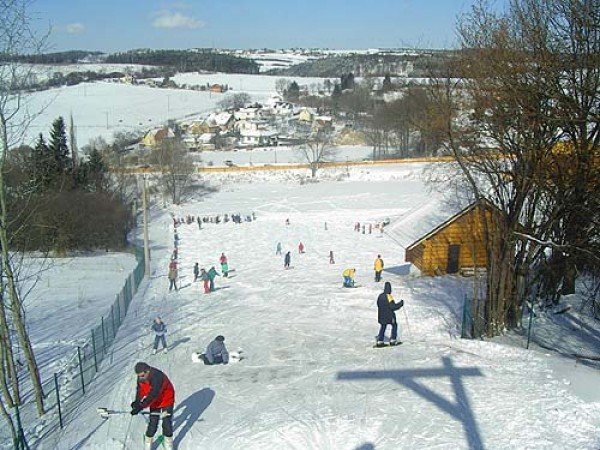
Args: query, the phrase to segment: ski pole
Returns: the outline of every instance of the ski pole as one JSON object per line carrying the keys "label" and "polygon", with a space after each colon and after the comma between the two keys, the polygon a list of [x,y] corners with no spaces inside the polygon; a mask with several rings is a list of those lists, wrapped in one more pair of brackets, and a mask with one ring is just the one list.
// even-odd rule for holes
{"label": "ski pole", "polygon": [[[111,415],[117,415],[130,414],[130,412],[128,411],[116,410],[111,410],[107,408],[99,407],[101,408],[97,408],[96,412],[100,415],[100,417],[104,419],[108,419]],[[147,411],[143,411],[139,414],[146,415],[151,414]]]}
{"label": "ski pole", "polygon": [[402,309],[404,313],[405,318],[407,326],[407,329],[412,338],[413,338],[412,333],[410,329],[408,318],[405,307],[402,308]]}

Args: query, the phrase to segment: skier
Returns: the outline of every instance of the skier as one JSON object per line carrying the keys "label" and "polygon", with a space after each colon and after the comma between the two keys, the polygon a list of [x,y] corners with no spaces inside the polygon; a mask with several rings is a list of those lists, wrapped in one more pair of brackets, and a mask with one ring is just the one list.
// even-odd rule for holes
{"label": "skier", "polygon": [[304,248],[305,248],[302,242],[300,242],[298,246],[298,250],[300,254],[304,253]]}
{"label": "skier", "polygon": [[197,261],[194,265],[193,271],[194,275],[194,282],[197,281],[200,272],[198,263]]}
{"label": "skier", "polygon": [[395,302],[391,294],[392,290],[390,282],[385,282],[384,287],[384,291],[379,295],[377,300],[378,314],[378,323],[381,325],[377,339],[376,347],[381,347],[385,345],[384,342],[385,332],[388,324],[392,326],[390,342],[390,345],[396,345],[401,343],[400,341],[396,341],[397,337],[398,325],[396,319],[395,311],[400,309],[404,304],[403,299],[398,303]]}
{"label": "skier", "polygon": [[343,286],[344,287],[350,288],[354,287],[355,282],[354,279],[355,274],[356,270],[355,268],[348,268],[344,270],[342,274],[344,279]]}
{"label": "skier", "polygon": [[159,343],[162,343],[163,348],[165,353],[167,353],[167,348],[166,337],[167,329],[166,324],[162,321],[161,317],[156,317],[153,324],[151,328],[155,335],[154,343],[153,348],[153,354],[156,354],[158,347]]}
{"label": "skier", "polygon": [[206,272],[204,268],[201,268],[200,278],[203,282],[204,292],[206,294],[210,293],[210,279],[208,273]]}
{"label": "skier", "polygon": [[292,252],[288,251],[285,256],[284,259],[284,267],[285,269],[289,269],[290,268],[291,258],[291,253]]}
{"label": "skier", "polygon": [[216,270],[214,266],[212,266],[209,270],[207,274],[209,278],[210,288],[209,288],[211,292],[214,292],[215,291],[214,282],[214,278],[215,280],[216,276],[220,276]]}
{"label": "skier", "polygon": [[331,264],[335,264],[334,258],[334,254],[332,250],[331,250],[329,254],[329,263]]}
{"label": "skier", "polygon": [[285,225],[290,225],[290,221],[289,218],[287,218],[285,223],[287,224]]}
{"label": "skier", "polygon": [[281,242],[278,242],[276,248],[276,255],[281,255],[282,253],[282,247]]}
{"label": "skier", "polygon": [[175,266],[171,266],[169,269],[168,275],[169,283],[169,292],[174,288],[177,292],[178,290],[177,283],[176,283],[178,276],[178,271],[175,264]]}
{"label": "skier", "polygon": [[228,277],[228,263],[227,258],[224,253],[222,253],[219,260],[221,265],[221,269],[224,277]]}
{"label": "skier", "polygon": [[175,392],[172,384],[167,376],[159,370],[150,366],[143,362],[138,362],[135,366],[135,372],[137,376],[136,399],[131,404],[131,415],[136,415],[146,408],[150,409],[149,421],[145,435],[144,444],[145,450],[151,450],[153,439],[158,427],[158,422],[162,417],[162,430],[164,438],[165,450],[173,450],[173,422],[172,422],[175,398]]}
{"label": "skier", "polygon": [[375,279],[376,283],[377,282],[381,281],[381,274],[384,267],[384,263],[382,259],[381,260],[381,255],[377,255],[377,257],[374,263]]}
{"label": "skier", "polygon": [[362,224],[362,234],[365,234],[365,224]]}
{"label": "skier", "polygon": [[369,234],[372,234],[372,225],[370,222],[369,227]]}
{"label": "skier", "polygon": [[204,364],[208,365],[221,364],[228,364],[229,360],[229,354],[224,343],[225,338],[221,335],[219,335],[208,345],[206,351],[203,356]]}
{"label": "skier", "polygon": [[328,229],[327,224],[327,222],[324,222],[324,228],[327,232]]}

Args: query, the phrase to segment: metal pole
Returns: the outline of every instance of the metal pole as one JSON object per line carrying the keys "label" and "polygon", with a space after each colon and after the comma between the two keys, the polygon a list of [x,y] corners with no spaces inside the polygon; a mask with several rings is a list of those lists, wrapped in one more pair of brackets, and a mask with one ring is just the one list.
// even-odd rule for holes
{"label": "metal pole", "polygon": [[91,330],[92,336],[93,354],[94,358],[94,362],[95,372],[98,372],[98,367],[96,351],[96,346],[94,330],[93,329]]}
{"label": "metal pole", "polygon": [[80,347],[78,345],[77,350],[78,358],[80,373],[81,380],[82,386],[82,391],[84,395],[85,393],[85,386],[84,379],[82,362],[81,355]]}
{"label": "metal pole", "polygon": [[58,376],[55,372],[54,374],[54,378],[55,390],[56,395],[58,412],[59,418],[60,428],[62,429],[64,426],[63,422],[61,405],[60,400],[59,385],[58,380]]}
{"label": "metal pole", "polygon": [[529,319],[528,332],[526,349],[529,349],[529,347],[531,335],[532,328],[534,315],[533,303],[532,301],[530,308],[530,315]]}
{"label": "metal pole", "polygon": [[146,277],[150,277],[150,255],[149,244],[148,221],[148,210],[147,199],[146,178],[144,174],[143,179],[143,216],[144,238],[144,260],[145,264],[144,268]]}
{"label": "metal pole", "polygon": [[103,353],[106,353],[106,348],[105,331],[104,318],[102,315],[101,319],[102,337],[102,343]]}
{"label": "metal pole", "polygon": [[114,318],[114,305],[111,305],[111,319],[112,329],[113,333],[112,334],[113,340],[116,335],[115,323]]}

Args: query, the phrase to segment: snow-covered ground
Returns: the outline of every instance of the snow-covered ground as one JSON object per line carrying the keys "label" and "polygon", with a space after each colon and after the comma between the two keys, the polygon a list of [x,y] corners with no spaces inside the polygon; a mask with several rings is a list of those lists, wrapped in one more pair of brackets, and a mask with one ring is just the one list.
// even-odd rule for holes
{"label": "snow-covered ground", "polygon": [[[19,142],[12,142],[15,146],[21,143],[32,144],[40,133],[48,135],[53,120],[60,116],[67,118],[72,114],[76,128],[76,136],[79,147],[100,136],[111,142],[114,133],[131,131],[144,132],[164,124],[171,119],[180,119],[208,112],[217,108],[218,103],[226,97],[242,91],[248,93],[253,101],[263,102],[276,93],[275,84],[278,77],[262,75],[227,74],[218,73],[210,74],[202,74],[195,72],[178,74],[172,78],[179,84],[228,84],[231,90],[224,94],[180,89],[166,89],[107,82],[87,83],[37,92],[28,95],[21,111],[21,117],[29,116],[30,120],[23,137]],[[324,79],[318,78],[293,78],[303,85],[322,83]]]}
{"label": "snow-covered ground", "polygon": [[136,266],[135,255],[127,253],[102,253],[66,258],[51,258],[43,260],[31,259],[24,260],[19,276],[24,281],[22,292],[27,293],[24,300],[25,311],[30,335],[43,381],[51,380],[53,373],[62,370],[66,360],[72,358],[76,348],[90,338],[90,330],[99,324],[102,315],[106,315],[116,296],[122,289],[127,278]]}
{"label": "snow-covered ground", "polygon": [[[404,259],[404,246],[450,215],[439,195],[427,190],[420,179],[422,164],[367,168],[350,168],[350,178],[343,177],[344,170],[320,172],[321,183],[298,184],[299,172],[207,174],[206,179],[220,190],[167,211],[156,210],[151,225],[152,277],[143,283],[117,336],[111,365],[106,359],[86,398],[55,449],[139,449],[146,422],[140,417],[116,416],[102,422],[95,410],[100,406],[126,410],[135,392],[134,364],[142,359],[166,372],[176,387],[175,442],[178,449],[434,449],[598,449],[600,445],[600,372],[547,351],[525,350],[524,346],[458,339],[463,294],[469,290],[469,281],[455,276],[431,278],[414,277]],[[384,281],[392,282],[394,296],[405,300],[406,307],[398,313],[403,344],[396,348],[372,349],[378,327],[375,301],[383,286],[373,281],[372,262],[379,252],[385,261]],[[256,222],[179,226],[180,291],[168,293],[166,274],[173,243],[171,211],[179,216],[256,212]],[[243,350],[244,361],[226,366],[205,366],[191,363],[190,353],[201,350],[218,334],[224,334],[229,350]],[[217,291],[207,296],[191,278],[194,261],[204,267],[217,266],[222,251],[230,258],[231,278],[217,278]],[[162,315],[169,328],[169,353],[152,356],[150,326],[155,315]],[[354,222],[374,222],[391,218],[387,234],[353,232]],[[341,271],[356,266],[359,289],[341,288]],[[277,242],[292,253],[292,268],[284,271],[282,258],[274,255]],[[300,256],[295,249],[301,240],[307,251]],[[329,250],[335,252],[335,264],[329,264]]]}

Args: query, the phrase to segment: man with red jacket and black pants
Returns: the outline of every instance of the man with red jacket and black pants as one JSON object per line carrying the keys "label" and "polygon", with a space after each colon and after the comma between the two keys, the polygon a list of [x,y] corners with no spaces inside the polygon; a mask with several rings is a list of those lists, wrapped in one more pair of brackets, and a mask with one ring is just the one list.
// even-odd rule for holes
{"label": "man with red jacket and black pants", "polygon": [[131,415],[136,415],[146,408],[150,408],[149,423],[146,431],[145,446],[146,449],[151,449],[153,438],[157,430],[158,422],[162,417],[162,425],[165,447],[168,450],[173,449],[173,426],[172,421],[175,398],[175,392],[172,384],[166,375],[158,369],[154,368],[143,362],[138,362],[135,366],[135,371],[137,375],[137,379],[136,400],[131,403]]}

